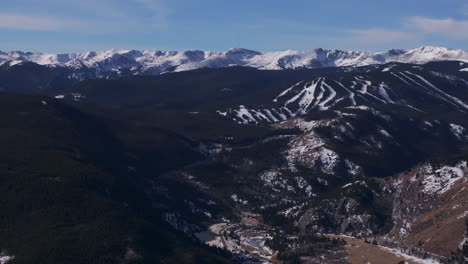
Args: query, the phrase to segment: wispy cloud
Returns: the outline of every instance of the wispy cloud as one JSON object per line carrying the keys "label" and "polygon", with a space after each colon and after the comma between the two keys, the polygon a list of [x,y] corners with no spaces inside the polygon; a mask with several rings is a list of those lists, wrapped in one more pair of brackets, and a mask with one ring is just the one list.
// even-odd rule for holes
{"label": "wispy cloud", "polygon": [[40,16],[27,14],[11,13],[0,13],[0,29],[25,30],[34,31],[57,32],[80,33],[89,33],[94,34],[106,32],[106,33],[123,32],[134,32],[142,26],[131,21],[121,20],[106,20],[108,19],[98,20],[83,19],[78,17],[72,18],[67,18],[51,16]]}
{"label": "wispy cloud", "polygon": [[389,44],[399,44],[406,45],[410,44],[423,43],[432,36],[442,37],[461,40],[468,40],[468,20],[458,20],[451,18],[439,19],[417,16],[413,17],[408,17],[403,19],[400,27],[392,29],[382,29],[378,28],[362,29],[354,29],[346,31],[351,35],[345,40],[357,43],[376,45]]}
{"label": "wispy cloud", "polygon": [[[128,4],[122,3],[117,0],[98,0],[100,1],[92,0],[69,1],[57,0],[41,0],[40,7],[36,8],[44,13],[44,9],[41,10],[40,8],[46,7],[45,11],[51,11],[53,12],[48,14],[53,14],[54,11],[56,16],[58,12],[62,12],[68,15],[80,16],[78,17],[89,18],[91,17],[105,19],[111,18],[122,19],[128,17]],[[32,3],[29,5],[34,6],[34,4]]]}
{"label": "wispy cloud", "polygon": [[466,4],[460,8],[459,13],[463,15],[468,16],[468,4]]}
{"label": "wispy cloud", "polygon": [[0,28],[7,29],[31,30],[50,31],[60,31],[68,29],[71,27],[76,27],[79,23],[76,21],[65,19],[50,17],[29,15],[13,13],[0,13]]}
{"label": "wispy cloud", "polygon": [[57,0],[45,0],[50,4],[55,3],[64,10],[71,14],[67,18],[56,13],[48,14],[44,12],[30,13],[20,12],[0,12],[0,29],[31,30],[35,31],[66,32],[102,33],[123,32],[136,32],[152,30],[163,30],[169,27],[169,17],[173,11],[166,4],[165,0],[132,0],[132,2],[122,2],[115,0],[102,0],[97,2],[94,0],[84,0],[65,6]]}
{"label": "wispy cloud", "polygon": [[443,19],[437,19],[422,17],[412,17],[408,19],[408,27],[412,28],[418,32],[425,33],[430,33],[446,35],[447,36],[458,39],[468,39],[468,20],[456,20],[451,18]]}
{"label": "wispy cloud", "polygon": [[168,27],[169,23],[169,17],[172,13],[172,10],[169,8],[164,0],[133,0],[136,2],[140,4],[146,9],[150,12],[151,25],[153,28],[160,29],[165,29]]}
{"label": "wispy cloud", "polygon": [[375,28],[371,29],[350,30],[347,32],[351,34],[351,41],[362,42],[368,44],[389,44],[403,42],[413,41],[417,39],[417,36],[409,32],[400,31]]}

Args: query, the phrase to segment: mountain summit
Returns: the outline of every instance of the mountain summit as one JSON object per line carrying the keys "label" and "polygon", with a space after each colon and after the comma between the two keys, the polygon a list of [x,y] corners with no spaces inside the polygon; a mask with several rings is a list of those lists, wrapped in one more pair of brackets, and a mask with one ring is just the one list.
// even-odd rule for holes
{"label": "mountain summit", "polygon": [[432,61],[453,60],[468,62],[468,51],[426,46],[408,50],[391,50],[384,52],[349,51],[325,49],[314,49],[306,51],[295,51],[291,50],[270,52],[261,52],[237,48],[222,52],[214,52],[194,50],[190,51],[128,50],[118,50],[114,49],[106,51],[62,54],[35,53],[18,51],[6,52],[0,52],[0,65],[14,65],[25,62],[31,62],[42,65],[59,66],[75,69],[89,68],[102,72],[119,72],[123,70],[128,70],[135,74],[158,74],[168,71],[183,71],[201,68],[217,68],[233,66],[246,66],[264,70],[274,70],[350,66],[362,66],[374,64],[381,64],[390,62],[413,63],[424,63]]}

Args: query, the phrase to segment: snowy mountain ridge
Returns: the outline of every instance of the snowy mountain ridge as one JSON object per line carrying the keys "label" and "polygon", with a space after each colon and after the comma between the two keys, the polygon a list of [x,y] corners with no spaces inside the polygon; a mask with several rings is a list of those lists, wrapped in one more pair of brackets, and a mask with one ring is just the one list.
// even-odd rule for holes
{"label": "snowy mountain ridge", "polygon": [[217,68],[233,66],[248,66],[264,70],[275,70],[305,68],[336,67],[345,66],[363,66],[375,64],[382,64],[391,62],[412,63],[424,63],[432,61],[449,60],[468,62],[468,51],[437,47],[427,46],[408,50],[391,50],[383,52],[346,51],[317,48],[307,51],[295,51],[291,50],[270,52],[261,52],[237,48],[222,52],[213,52],[196,50],[190,51],[128,50],[110,50],[97,52],[93,51],[82,53],[59,54],[37,53],[16,51],[6,52],[0,51],[0,65],[7,65],[11,66],[25,62],[33,62],[41,65],[60,66],[75,69],[89,68],[104,72],[118,72],[122,70],[129,70],[134,74],[158,74],[168,71],[183,71],[201,68]]}

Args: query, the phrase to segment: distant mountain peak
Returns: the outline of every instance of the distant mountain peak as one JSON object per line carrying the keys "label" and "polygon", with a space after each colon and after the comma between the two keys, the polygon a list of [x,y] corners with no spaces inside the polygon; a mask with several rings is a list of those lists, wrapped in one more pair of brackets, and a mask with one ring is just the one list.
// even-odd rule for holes
{"label": "distant mountain peak", "polygon": [[424,46],[409,50],[395,49],[383,52],[349,51],[318,48],[305,51],[288,50],[284,51],[262,52],[241,48],[233,48],[223,52],[212,52],[196,50],[178,51],[138,50],[124,50],[114,49],[103,51],[91,51],[83,53],[57,54],[25,52],[18,51],[0,52],[0,65],[7,63],[16,65],[22,61],[28,61],[43,65],[61,66],[74,69],[86,67],[103,72],[117,72],[123,69],[133,70],[133,74],[159,74],[168,70],[181,71],[203,68],[217,68],[233,66],[247,66],[265,70],[276,70],[300,68],[312,68],[350,66],[363,66],[375,64],[382,64],[391,62],[412,63],[423,63],[442,60],[454,60],[468,62],[468,51],[452,49],[441,47]]}

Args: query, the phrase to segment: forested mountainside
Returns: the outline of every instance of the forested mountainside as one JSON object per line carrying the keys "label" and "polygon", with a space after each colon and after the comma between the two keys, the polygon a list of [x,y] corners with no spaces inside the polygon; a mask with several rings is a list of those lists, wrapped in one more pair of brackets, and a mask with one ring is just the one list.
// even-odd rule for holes
{"label": "forested mountainside", "polygon": [[346,263],[355,250],[369,248],[386,253],[392,260],[413,263],[467,263],[467,237],[468,73],[464,61],[433,61],[419,64],[383,61],[373,65],[272,70],[247,67],[214,67],[146,76],[129,74],[101,79],[88,69],[41,65],[33,63],[4,63],[0,69],[2,140],[0,171],[0,236],[0,262],[7,263],[255,263]]}

